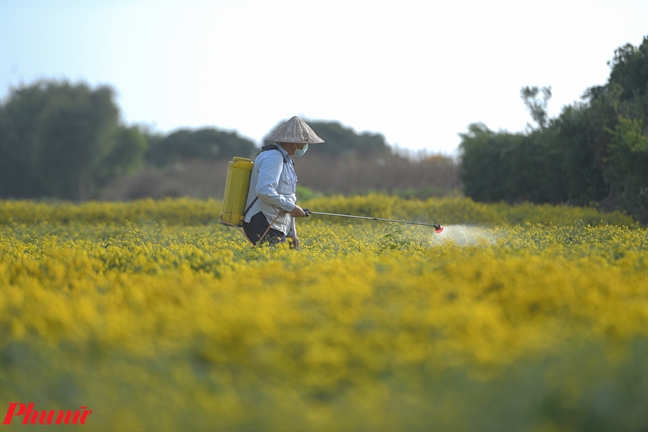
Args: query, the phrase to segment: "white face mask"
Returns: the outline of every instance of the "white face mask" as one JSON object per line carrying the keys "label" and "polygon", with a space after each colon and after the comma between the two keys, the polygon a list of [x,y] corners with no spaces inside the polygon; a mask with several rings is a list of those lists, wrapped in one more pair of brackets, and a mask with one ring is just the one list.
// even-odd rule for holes
{"label": "white face mask", "polygon": [[305,144],[303,148],[301,149],[297,149],[294,154],[293,156],[295,157],[299,157],[304,155],[308,149],[308,144]]}

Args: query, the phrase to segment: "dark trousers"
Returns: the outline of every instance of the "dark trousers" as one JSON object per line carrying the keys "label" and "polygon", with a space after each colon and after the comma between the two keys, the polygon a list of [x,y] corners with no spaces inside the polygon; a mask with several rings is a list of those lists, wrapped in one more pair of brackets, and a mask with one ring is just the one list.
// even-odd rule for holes
{"label": "dark trousers", "polygon": [[[265,216],[261,211],[252,217],[249,223],[245,222],[243,224],[244,233],[251,242],[256,245],[261,237],[266,231],[270,225]],[[275,244],[284,242],[286,239],[286,235],[282,232],[273,228],[270,228],[265,236],[262,240],[262,243],[267,242],[274,245]]]}

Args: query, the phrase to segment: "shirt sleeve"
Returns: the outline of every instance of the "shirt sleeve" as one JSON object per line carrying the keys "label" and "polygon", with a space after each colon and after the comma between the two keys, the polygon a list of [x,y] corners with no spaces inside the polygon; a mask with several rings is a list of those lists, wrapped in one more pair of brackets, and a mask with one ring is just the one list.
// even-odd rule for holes
{"label": "shirt sleeve", "polygon": [[287,197],[278,193],[277,191],[283,167],[283,155],[279,152],[270,152],[269,156],[264,158],[259,165],[259,175],[256,189],[256,193],[260,200],[267,204],[289,212],[294,209],[296,204]]}

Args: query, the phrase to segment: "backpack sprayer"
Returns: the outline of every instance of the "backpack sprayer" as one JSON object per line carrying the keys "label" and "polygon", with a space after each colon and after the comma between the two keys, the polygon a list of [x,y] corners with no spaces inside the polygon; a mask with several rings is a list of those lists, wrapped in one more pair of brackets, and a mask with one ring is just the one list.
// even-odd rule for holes
{"label": "backpack sprayer", "polygon": [[[219,223],[229,226],[236,227],[242,231],[243,223],[245,216],[245,204],[247,200],[251,174],[254,163],[250,159],[241,157],[235,157],[228,164],[228,168],[222,210],[219,219]],[[442,225],[431,223],[414,222],[408,221],[378,218],[374,217],[350,215],[330,213],[310,211],[309,209],[303,209],[307,216],[312,214],[317,215],[341,217],[386,222],[433,227],[436,233],[441,233],[444,229]]]}
{"label": "backpack sprayer", "polygon": [[251,159],[240,157],[235,157],[228,164],[227,174],[224,195],[222,210],[219,218],[219,222],[225,225],[239,227],[243,227],[244,213],[244,209],[247,199],[252,169],[254,164]]}

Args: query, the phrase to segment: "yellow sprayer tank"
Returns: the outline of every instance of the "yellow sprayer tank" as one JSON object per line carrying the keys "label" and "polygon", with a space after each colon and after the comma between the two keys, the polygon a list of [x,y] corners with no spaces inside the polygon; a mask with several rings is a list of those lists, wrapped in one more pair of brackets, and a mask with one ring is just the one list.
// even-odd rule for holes
{"label": "yellow sprayer tank", "polygon": [[228,168],[224,196],[222,210],[220,216],[220,221],[224,223],[239,226],[243,226],[243,214],[245,205],[247,198],[251,175],[252,168],[254,164],[250,159],[239,157],[235,157],[228,164]]}

